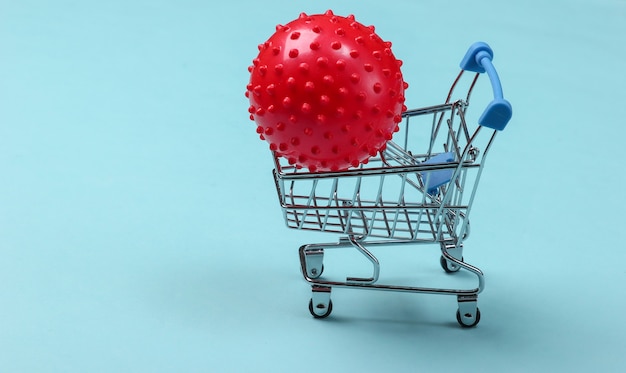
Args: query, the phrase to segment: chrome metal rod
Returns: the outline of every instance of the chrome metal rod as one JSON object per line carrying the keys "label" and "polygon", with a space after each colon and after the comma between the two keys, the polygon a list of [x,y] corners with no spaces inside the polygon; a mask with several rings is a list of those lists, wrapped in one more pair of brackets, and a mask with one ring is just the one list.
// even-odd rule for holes
{"label": "chrome metal rod", "polygon": [[[319,278],[313,278],[308,275],[306,264],[306,256],[305,252],[309,250],[318,250],[322,248],[326,249],[355,246],[355,243],[366,251],[373,258],[375,258],[363,245],[364,240],[360,240],[353,237],[343,238],[338,242],[322,244],[308,244],[300,247],[299,252],[302,273],[305,280],[311,284],[321,286],[364,289],[386,291],[418,293],[458,295],[478,295],[484,288],[484,275],[480,269],[467,263],[460,261],[453,257],[442,247],[442,254],[446,259],[475,274],[478,279],[478,287],[469,289],[437,288],[402,285],[380,284],[375,283],[378,279],[379,271],[375,271],[373,277],[374,281],[359,281],[358,278],[349,278],[345,281],[336,281]],[[386,240],[382,241],[368,241],[367,246],[380,245],[395,245],[404,244],[415,241],[395,240]],[[376,258],[376,262],[375,268],[380,266]]]}

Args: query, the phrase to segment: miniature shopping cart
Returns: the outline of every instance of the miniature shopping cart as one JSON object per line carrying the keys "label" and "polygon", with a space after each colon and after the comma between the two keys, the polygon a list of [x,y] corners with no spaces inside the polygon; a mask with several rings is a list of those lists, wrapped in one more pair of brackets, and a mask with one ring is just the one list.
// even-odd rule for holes
{"label": "miniature shopping cart", "polygon": [[[493,52],[486,43],[475,43],[469,49],[461,63],[461,71],[455,80],[443,104],[403,112],[402,132],[395,135],[380,155],[358,168],[332,172],[307,172],[289,165],[282,158],[275,156],[274,178],[286,225],[292,229],[339,233],[341,237],[336,243],[307,244],[300,247],[299,252],[302,272],[306,281],[312,285],[312,296],[308,308],[315,318],[328,317],[332,310],[331,289],[335,287],[421,293],[456,295],[458,301],[457,320],[462,326],[473,327],[481,320],[476,298],[484,287],[483,271],[463,260],[463,245],[470,232],[469,216],[487,155],[498,131],[504,129],[512,114],[511,106],[503,97],[501,85],[492,61]],[[476,288],[464,289],[405,286],[378,283],[381,263],[369,249],[380,246],[413,244],[437,244],[441,251],[440,263],[446,273],[453,273],[463,269],[475,275],[478,281]],[[371,262],[373,269],[371,276],[331,279],[323,276],[325,251],[336,248],[353,248]],[[480,74],[487,72],[495,96],[474,126],[468,123],[465,115],[469,105],[470,96]],[[453,95],[464,85],[467,89],[460,99],[453,99]]]}

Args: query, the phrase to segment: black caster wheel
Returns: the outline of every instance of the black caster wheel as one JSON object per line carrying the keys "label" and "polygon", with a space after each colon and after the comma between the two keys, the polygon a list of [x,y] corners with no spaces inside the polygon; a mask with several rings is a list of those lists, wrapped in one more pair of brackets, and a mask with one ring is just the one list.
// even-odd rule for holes
{"label": "black caster wheel", "polygon": [[[446,260],[444,256],[440,256],[440,264],[446,273],[454,273],[459,271],[461,267],[458,265],[447,260]],[[461,258],[461,261],[463,261],[463,258]]]}
{"label": "black caster wheel", "polygon": [[[328,307],[327,307],[326,311],[322,314],[321,315],[316,313],[314,307],[312,298],[309,303],[309,310],[312,316],[319,319],[328,317],[331,314],[333,306],[332,305],[332,301],[329,301]],[[318,308],[322,309],[324,308],[323,305],[318,305],[318,306]],[[323,306],[321,307],[319,307],[319,306]]]}
{"label": "black caster wheel", "polygon": [[460,311],[461,310],[457,310],[456,317],[458,322],[462,327],[467,328],[475,327],[479,322],[481,316],[480,311],[477,307],[476,309],[476,313],[475,318],[473,322],[469,324],[466,324],[462,318]]}

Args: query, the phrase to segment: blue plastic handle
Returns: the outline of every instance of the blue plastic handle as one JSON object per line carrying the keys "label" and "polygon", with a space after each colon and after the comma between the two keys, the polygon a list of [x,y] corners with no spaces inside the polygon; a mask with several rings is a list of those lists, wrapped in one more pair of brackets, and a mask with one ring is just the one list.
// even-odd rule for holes
{"label": "blue plastic handle", "polygon": [[488,105],[479,119],[479,124],[497,130],[503,130],[506,126],[512,116],[512,106],[503,96],[501,83],[495,68],[492,63],[493,56],[493,52],[489,45],[483,42],[477,42],[471,45],[460,64],[460,67],[464,70],[479,73],[487,73],[492,86],[494,98]]}

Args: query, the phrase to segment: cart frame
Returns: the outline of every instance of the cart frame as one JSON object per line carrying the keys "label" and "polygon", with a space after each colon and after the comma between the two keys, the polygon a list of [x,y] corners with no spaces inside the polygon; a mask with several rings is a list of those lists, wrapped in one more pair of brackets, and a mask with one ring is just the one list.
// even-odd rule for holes
{"label": "cart frame", "polygon": [[[464,261],[463,244],[470,234],[469,217],[486,159],[497,133],[505,128],[512,115],[511,105],[503,97],[499,78],[492,64],[493,52],[487,44],[479,42],[470,47],[461,63],[461,71],[455,79],[443,104],[403,112],[402,133],[394,138],[379,155],[360,167],[343,171],[321,172],[306,172],[293,166],[274,154],[275,167],[273,173],[277,192],[286,225],[293,229],[336,233],[342,236],[338,242],[301,245],[299,255],[303,277],[313,287],[308,309],[315,318],[328,317],[332,310],[331,291],[333,287],[418,293],[456,295],[458,304],[457,320],[461,326],[472,327],[480,322],[480,311],[477,306],[478,294],[484,290],[484,276],[482,270]],[[368,248],[405,244],[438,244],[441,252],[440,263],[446,273],[454,273],[462,269],[476,275],[477,285],[466,289],[421,287],[378,283],[380,270],[379,260]],[[368,277],[347,277],[343,280],[322,278],[325,249],[354,248],[372,264],[372,274]],[[475,126],[468,125],[465,114],[469,104],[471,94],[480,75],[486,72],[490,78],[494,96]],[[469,79],[467,94],[461,99],[451,100],[467,70],[475,73]],[[414,132],[417,127],[425,136],[417,136]],[[414,144],[416,139],[423,141],[419,146]],[[431,124],[414,123],[419,120]]]}

